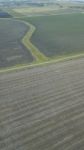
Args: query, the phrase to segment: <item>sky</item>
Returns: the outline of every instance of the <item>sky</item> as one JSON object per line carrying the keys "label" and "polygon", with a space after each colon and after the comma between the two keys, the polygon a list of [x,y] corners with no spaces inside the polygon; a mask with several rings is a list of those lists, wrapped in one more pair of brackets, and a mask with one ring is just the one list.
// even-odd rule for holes
{"label": "sky", "polygon": [[[71,0],[71,1],[84,1],[84,0]],[[11,1],[11,0],[0,0],[0,1]],[[21,1],[24,1],[24,0],[21,0]],[[38,0],[35,0],[35,1],[38,1]],[[65,1],[68,1],[68,0],[65,0]],[[17,0],[14,1],[17,1]],[[20,0],[19,0],[20,1]],[[31,0],[32,1],[32,0]],[[56,0],[57,1],[57,0]],[[69,1],[70,1],[70,0]]]}

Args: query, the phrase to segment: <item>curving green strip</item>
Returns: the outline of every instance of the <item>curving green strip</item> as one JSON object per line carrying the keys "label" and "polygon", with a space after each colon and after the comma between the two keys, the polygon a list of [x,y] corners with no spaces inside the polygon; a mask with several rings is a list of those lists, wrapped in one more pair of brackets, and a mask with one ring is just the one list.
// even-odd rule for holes
{"label": "curving green strip", "polygon": [[40,52],[38,48],[31,42],[31,38],[36,29],[35,26],[34,26],[31,24],[25,21],[21,21],[20,19],[20,21],[25,23],[28,27],[30,27],[29,31],[28,31],[24,37],[23,36],[22,42],[25,46],[30,52],[35,59],[36,62],[42,62],[48,60],[49,58],[44,55],[44,54]]}

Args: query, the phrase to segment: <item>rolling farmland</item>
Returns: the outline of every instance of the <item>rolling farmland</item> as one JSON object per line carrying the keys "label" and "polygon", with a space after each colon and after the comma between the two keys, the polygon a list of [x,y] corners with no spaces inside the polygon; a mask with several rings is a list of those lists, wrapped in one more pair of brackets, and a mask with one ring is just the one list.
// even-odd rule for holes
{"label": "rolling farmland", "polygon": [[9,9],[11,8],[0,9],[0,150],[84,150],[84,15],[81,9],[69,9],[64,5],[62,10],[57,6],[50,7],[44,6],[46,7],[34,7],[22,8],[18,7]]}
{"label": "rolling farmland", "polygon": [[20,70],[16,72],[11,72],[0,73],[0,150],[84,150],[84,58],[79,59],[55,64],[47,65],[40,67],[32,68],[27,70],[27,69]]}
{"label": "rolling farmland", "polygon": [[24,18],[24,20],[29,22],[34,25],[35,25],[36,29],[36,30],[33,35],[31,39],[32,43],[37,47],[38,47],[39,50],[46,55],[46,56],[51,58],[60,56],[73,54],[80,53],[84,52],[84,14],[78,13],[75,13],[71,14],[67,14],[57,15],[34,17]]}
{"label": "rolling farmland", "polygon": [[28,30],[28,26],[23,23],[20,21],[13,19],[0,19],[0,68],[7,67],[9,67],[21,64],[29,63],[33,61],[33,57],[32,56],[28,50],[22,43],[21,41],[24,36]]}

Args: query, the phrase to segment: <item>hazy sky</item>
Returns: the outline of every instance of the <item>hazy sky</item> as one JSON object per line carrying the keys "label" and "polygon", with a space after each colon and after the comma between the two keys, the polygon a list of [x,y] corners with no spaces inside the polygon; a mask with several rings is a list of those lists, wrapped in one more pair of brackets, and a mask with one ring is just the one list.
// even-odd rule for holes
{"label": "hazy sky", "polygon": [[[84,1],[84,0],[71,0],[71,1]],[[0,0],[0,1],[12,1],[12,0]],[[24,1],[24,0],[21,0],[21,1]],[[38,0],[35,0],[35,1],[38,1]],[[17,1],[17,0],[14,1]],[[64,1],[67,1],[67,0]],[[20,0],[19,0],[20,1]],[[32,0],[31,0],[32,1]],[[56,0],[57,1],[57,0]],[[70,1],[70,0],[69,1]]]}

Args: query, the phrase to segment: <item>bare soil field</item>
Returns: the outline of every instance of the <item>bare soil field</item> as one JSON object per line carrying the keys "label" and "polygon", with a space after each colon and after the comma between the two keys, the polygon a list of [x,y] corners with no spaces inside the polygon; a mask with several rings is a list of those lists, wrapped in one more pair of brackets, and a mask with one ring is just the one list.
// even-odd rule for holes
{"label": "bare soil field", "polygon": [[22,22],[17,20],[17,21],[13,19],[0,19],[0,68],[14,66],[19,64],[23,64],[32,62],[33,60],[33,58],[29,51],[27,50],[21,42],[21,40],[24,36],[28,30],[28,26],[27,26],[23,23]]}
{"label": "bare soil field", "polygon": [[84,58],[81,59],[43,66],[29,69],[18,70],[17,72],[6,72],[0,74],[0,150],[84,150]]}

